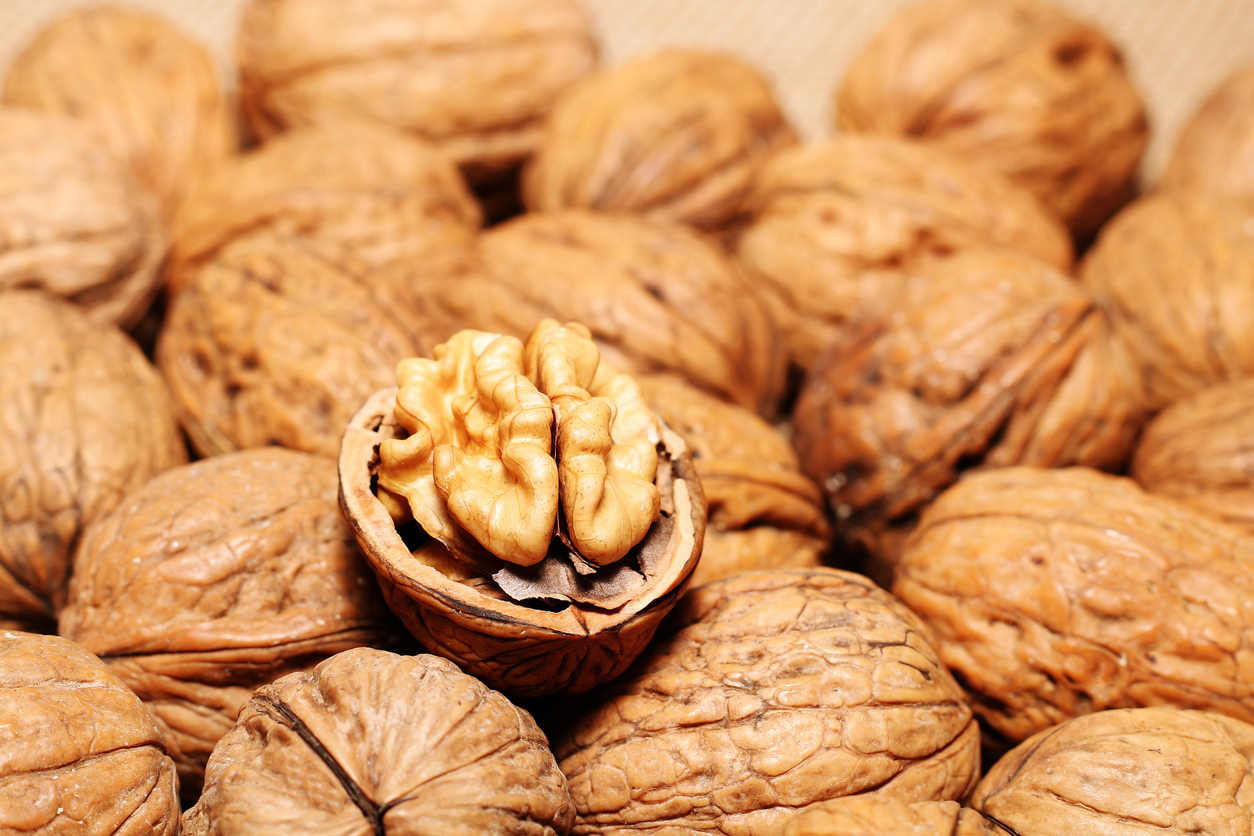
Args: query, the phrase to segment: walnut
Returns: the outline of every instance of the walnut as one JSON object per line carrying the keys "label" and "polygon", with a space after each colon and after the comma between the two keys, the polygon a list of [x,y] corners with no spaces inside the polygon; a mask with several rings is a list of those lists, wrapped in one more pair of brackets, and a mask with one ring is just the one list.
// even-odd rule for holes
{"label": "walnut", "polygon": [[394,381],[390,370],[403,358],[427,351],[458,326],[422,311],[404,288],[380,277],[339,248],[320,242],[261,231],[235,239],[185,276],[185,287],[172,299],[155,353],[192,444],[204,455],[273,444],[334,457],[345,424],[369,393]]}
{"label": "walnut", "polygon": [[529,715],[443,659],[425,655],[406,657],[362,647],[344,652],[318,665],[311,673],[295,673],[259,689],[242,711],[238,725],[224,737],[209,761],[204,794],[185,817],[187,836],[241,836],[260,833],[293,836],[314,832],[446,836],[468,833],[499,834],[503,836],[558,836],[567,832],[573,812],[566,784],[543,735]]}
{"label": "walnut", "polygon": [[686,595],[630,675],[611,687],[554,742],[554,751],[568,779],[578,814],[572,833],[701,832],[775,834],[796,810],[828,798],[873,791],[910,801],[961,798],[979,777],[978,728],[958,686],[942,666],[918,617],[862,576],[826,569],[749,573],[699,587]]}
{"label": "walnut", "polygon": [[1243,198],[1254,198],[1254,65],[1235,72],[1223,81],[1184,127],[1160,180],[1159,187],[1168,190],[1213,192]]}
{"label": "walnut", "polygon": [[1072,267],[1072,246],[1066,228],[1028,192],[996,175],[988,174],[944,150],[919,142],[887,136],[845,135],[826,142],[780,153],[760,168],[745,206],[749,221],[737,244],[738,259],[768,288],[775,301],[792,362],[803,369],[809,367],[849,321],[878,300],[900,296],[910,273],[931,259],[974,247],[1006,247],[1027,253],[1064,272]]}
{"label": "walnut", "polygon": [[167,217],[174,215],[206,173],[235,152],[234,114],[225,101],[215,68],[207,52],[162,17],[124,8],[105,7],[73,10],[42,30],[13,62],[4,81],[4,103],[85,119],[101,134],[109,150],[130,166],[138,181],[159,198]]}
{"label": "walnut", "polygon": [[649,404],[667,424],[683,437],[690,451],[707,501],[708,516],[702,555],[691,581],[693,586],[755,569],[798,568],[818,566],[827,547],[830,531],[823,510],[823,496],[813,481],[801,474],[798,459],[786,437],[754,413],[701,392],[680,379],[665,375],[647,375],[636,378]]}
{"label": "walnut", "polygon": [[975,810],[963,808],[955,801],[933,801],[907,802],[890,796],[869,794],[844,797],[811,805],[787,823],[781,836],[1008,836],[1005,831]]}
{"label": "walnut", "polygon": [[910,525],[916,512],[968,468],[1014,465],[1122,467],[1144,416],[1139,379],[1123,345],[1111,338],[1108,322],[1092,298],[1066,276],[1016,253],[972,250],[919,269],[906,284],[901,299],[852,323],[811,371],[794,412],[794,438],[805,472],[825,488],[845,536],[871,550],[873,556],[891,565],[873,567],[876,578],[885,578],[896,555],[879,550],[902,539],[890,529]]}
{"label": "walnut", "polygon": [[706,508],[682,441],[654,417],[631,378],[600,364],[596,347],[583,326],[544,321],[524,343],[513,337],[463,330],[435,350],[435,360],[409,359],[398,366],[399,389],[377,392],[348,425],[340,455],[341,503],[380,579],[390,605],[427,649],[448,657],[492,686],[528,696],[586,689],[625,670],[681,593],[700,553]]}
{"label": "walnut", "polygon": [[659,221],[687,223],[713,230],[736,217],[755,171],[771,154],[798,141],[764,79],[755,69],[730,55],[672,49],[586,79],[565,92],[549,114],[541,144],[523,175],[523,198],[529,210],[548,212],[569,208],[634,213]]}
{"label": "walnut", "polygon": [[1149,832],[1170,836],[1206,833],[1215,836],[1236,836],[1250,831],[1254,808],[1249,789],[1254,768],[1254,726],[1209,712],[1149,707],[1105,712],[1078,718],[1038,734],[1001,759],[982,780],[969,803],[998,826],[996,833],[1065,836],[1082,833],[1132,836]]}
{"label": "walnut", "polygon": [[235,723],[239,711],[256,687],[352,647],[389,641],[396,631],[374,581],[339,510],[334,461],[288,450],[270,448],[224,455],[167,471],[128,495],[120,507],[87,529],[77,550],[66,605],[60,614],[59,633],[97,654],[154,712],[179,771],[184,794],[194,799],[211,749]]}
{"label": "walnut", "polygon": [[840,130],[915,136],[945,148],[979,166],[1020,183],[1058,213],[1078,237],[1087,237],[1131,195],[1137,168],[1148,139],[1145,105],[1127,76],[1119,50],[1099,30],[1040,0],[928,0],[902,8],[852,62],[836,96],[837,122]]}
{"label": "walnut", "polygon": [[1108,224],[1080,267],[1081,280],[1110,308],[1116,333],[1136,357],[1147,386],[1150,407],[1155,411],[1207,386],[1254,374],[1254,328],[1249,327],[1248,312],[1254,309],[1254,239],[1247,230],[1254,228],[1254,210],[1243,201],[1198,195],[1161,193],[1140,199]]}
{"label": "walnut", "polygon": [[1070,717],[1103,709],[1163,704],[1217,711],[1247,721],[1254,721],[1254,675],[1246,661],[1246,645],[1254,636],[1244,604],[1254,593],[1254,538],[1170,500],[1147,494],[1131,481],[1085,469],[1008,468],[971,475],[951,488],[926,509],[897,569],[893,591],[937,633],[941,658],[972,693],[977,713],[1009,740],[1018,741]]}
{"label": "walnut", "polygon": [[125,168],[105,151],[95,134],[76,120],[13,108],[0,108],[0,289],[33,285],[70,299],[89,310],[93,320],[129,327],[139,320],[158,291],[160,265],[166,247],[155,201],[143,193]]}
{"label": "walnut", "polygon": [[543,118],[561,91],[594,69],[597,55],[589,17],[579,0],[458,0],[452,3],[415,0],[254,0],[244,8],[237,53],[240,68],[242,105],[249,125],[263,140],[287,129],[357,118],[387,123],[435,142],[475,180],[516,165],[538,146]]}
{"label": "walnut", "polygon": [[103,836],[177,836],[181,827],[174,766],[164,752],[161,732],[143,703],[93,656],[71,642],[59,638],[4,631],[0,633],[0,725],[5,731],[0,749],[0,828],[9,833],[88,833]]}
{"label": "walnut", "polygon": [[782,395],[785,361],[773,319],[755,290],[715,247],[681,225],[573,210],[551,214],[529,214],[489,230],[479,238],[476,263],[455,277],[412,275],[413,267],[401,279],[416,287],[430,309],[439,309],[473,329],[526,337],[541,319],[575,320],[589,327],[605,360],[628,373],[670,372],[722,398],[768,415],[775,412]]}
{"label": "walnut", "polygon": [[184,463],[188,458],[163,382],[135,345],[114,327],[93,323],[76,307],[34,290],[8,290],[0,293],[0,461],[0,614],[43,628],[63,602],[71,554],[83,528],[110,513],[126,495],[163,470]]}
{"label": "walnut", "polygon": [[1130,475],[1148,491],[1170,497],[1254,533],[1254,453],[1249,440],[1254,437],[1254,380],[1247,379],[1205,389],[1168,407],[1151,421],[1142,432],[1131,464]]}

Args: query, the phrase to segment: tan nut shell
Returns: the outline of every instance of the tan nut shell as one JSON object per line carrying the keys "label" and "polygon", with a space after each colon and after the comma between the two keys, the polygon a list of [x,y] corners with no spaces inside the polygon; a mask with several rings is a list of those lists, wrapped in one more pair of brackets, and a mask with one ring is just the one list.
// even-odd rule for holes
{"label": "tan nut shell", "polygon": [[1037,734],[1001,759],[982,780],[970,802],[974,808],[1003,826],[994,832],[1046,836],[1070,836],[1101,833],[1105,836],[1138,836],[1150,832],[1164,836],[1203,834],[1210,836],[1242,836],[1254,826],[1254,726],[1208,712],[1158,708],[1141,708],[1103,712],[1081,717]]}
{"label": "tan nut shell", "polygon": [[1254,65],[1234,72],[1217,87],[1184,127],[1160,180],[1159,186],[1166,190],[1210,192],[1245,198],[1254,198]]}
{"label": "tan nut shell", "polygon": [[283,130],[356,118],[386,123],[435,142],[473,178],[517,164],[538,145],[543,117],[562,90],[594,69],[597,54],[588,14],[578,0],[254,0],[245,7],[238,45],[242,106],[250,126],[264,140]]}
{"label": "tan nut shell", "polygon": [[660,622],[682,593],[700,554],[706,516],[704,497],[681,438],[663,427],[662,440],[670,458],[659,463],[657,482],[664,512],[671,517],[670,535],[647,542],[660,570],[632,601],[611,612],[576,603],[556,612],[522,606],[493,591],[484,578],[454,578],[415,557],[411,549],[427,539],[420,529],[406,532],[413,546],[404,541],[390,515],[373,491],[372,482],[378,466],[380,442],[402,434],[394,418],[396,388],[375,393],[347,425],[340,453],[340,503],[361,547],[374,568],[388,603],[409,629],[430,651],[446,657],[491,686],[521,696],[581,692],[619,675],[644,648]]}
{"label": "tan nut shell", "polygon": [[746,203],[747,227],[741,233],[735,250],[740,261],[768,288],[778,305],[778,316],[792,363],[807,369],[850,320],[880,299],[899,297],[910,273],[928,260],[971,248],[1004,247],[1021,251],[1067,273],[1072,265],[1072,246],[1066,228],[1027,191],[942,149],[901,137],[849,135],[780,153],[760,168]]}
{"label": "tan nut shell", "polygon": [[936,801],[908,802],[889,796],[870,794],[845,797],[812,805],[804,810],[785,825],[781,836],[1007,836],[1006,832],[976,811],[962,807],[955,801]]}
{"label": "tan nut shell", "polygon": [[335,463],[330,459],[274,447],[219,456],[166,471],[129,495],[120,507],[86,531],[77,550],[66,604],[59,619],[59,633],[95,653],[154,713],[180,774],[183,794],[195,798],[210,751],[236,720],[239,711],[256,687],[354,646],[385,644],[398,630],[338,508]]}
{"label": "tan nut shell", "polygon": [[611,687],[554,742],[554,751],[567,778],[579,813],[572,834],[678,833],[776,833],[788,818],[809,804],[849,794],[874,791],[909,801],[960,798],[979,775],[978,728],[960,689],[941,664],[920,621],[899,602],[860,575],[824,569],[748,573],[697,588],[688,593],[629,677]]}
{"label": "tan nut shell", "polygon": [[752,286],[714,246],[681,225],[657,223],[638,218],[571,210],[552,214],[530,214],[491,229],[480,237],[476,265],[452,279],[427,280],[414,276],[429,304],[474,329],[526,337],[543,318],[581,322],[590,329],[605,361],[629,374],[663,371],[684,377],[699,388],[767,415],[776,411],[784,382],[784,358],[773,319]]}
{"label": "tan nut shell", "polygon": [[1254,538],[1187,507],[1143,492],[1134,482],[1085,469],[1008,468],[969,475],[927,508],[898,566],[894,590],[936,633],[941,657],[971,692],[977,713],[1005,737],[1015,742],[1072,716],[1111,708],[1166,704],[1215,711],[1254,722],[1254,612]]}
{"label": "tan nut shell", "polygon": [[308,673],[295,673],[259,689],[209,760],[205,793],[185,818],[187,836],[303,836],[312,832],[365,836],[456,836],[473,833],[506,836],[560,836],[567,832],[573,812],[566,784],[543,735],[528,713],[442,659],[427,655],[408,657],[362,648],[338,654]]}
{"label": "tan nut shell", "polygon": [[92,130],[73,119],[14,108],[0,108],[0,289],[33,285],[69,299],[88,309],[93,320],[128,327],[138,322],[157,292],[166,242],[155,201],[144,193],[122,164],[110,156]]}
{"label": "tan nut shell", "polygon": [[1116,333],[1138,360],[1152,409],[1157,410],[1207,386],[1254,374],[1254,235],[1254,208],[1242,201],[1202,195],[1158,193],[1134,202],[1109,223],[1081,265],[1082,281],[1110,308]]}
{"label": "tan nut shell", "polygon": [[217,70],[205,49],[161,17],[124,8],[102,7],[75,10],[46,27],[12,64],[5,79],[4,103],[85,119],[100,133],[112,154],[129,165],[140,183],[158,197],[168,218],[174,214],[210,170],[236,152],[234,117],[220,88]]}
{"label": "tan nut shell", "polygon": [[1149,492],[1170,497],[1243,528],[1254,536],[1254,380],[1247,379],[1205,389],[1166,408],[1143,429],[1131,464],[1130,475]]}
{"label": "tan nut shell", "polygon": [[73,549],[83,529],[113,511],[127,495],[164,470],[186,462],[187,454],[163,381],[132,341],[112,326],[93,323],[77,307],[37,291],[13,290],[0,293],[0,476],[0,613],[22,619],[52,619],[63,601]]}
{"label": "tan nut shell", "polygon": [[1102,33],[1043,0],[928,0],[902,7],[853,61],[837,93],[837,122],[841,130],[915,136],[945,148],[979,166],[1021,184],[1054,210],[1078,236],[1088,236],[1131,195],[1136,170],[1147,142],[1148,130],[1144,104],[1127,76],[1120,53]]}
{"label": "tan nut shell", "polygon": [[558,100],[545,125],[544,138],[523,176],[523,198],[529,210],[547,212],[571,208],[639,214],[654,220],[687,223],[709,229],[720,227],[737,215],[755,170],[773,153],[798,141],[765,80],[755,69],[730,55],[672,49],[581,81]]}

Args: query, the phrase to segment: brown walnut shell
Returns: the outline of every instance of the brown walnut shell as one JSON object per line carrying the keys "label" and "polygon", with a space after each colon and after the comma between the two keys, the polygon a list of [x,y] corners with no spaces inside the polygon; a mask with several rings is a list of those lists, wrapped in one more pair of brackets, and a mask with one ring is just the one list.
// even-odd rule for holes
{"label": "brown walnut shell", "polygon": [[59,633],[98,655],[153,710],[179,772],[183,791],[194,799],[211,749],[236,721],[238,713],[255,688],[349,648],[388,641],[397,630],[338,507],[335,463],[329,459],[273,447],[219,456],[167,471],[130,494],[119,508],[87,530],[76,553],[67,603],[60,616]]}
{"label": "brown walnut shell", "polygon": [[111,156],[87,126],[69,118],[13,108],[0,108],[0,289],[28,286],[40,287],[80,304],[97,321],[128,327],[139,321],[157,292],[166,244],[155,201],[142,191],[125,167]]}
{"label": "brown walnut shell", "polygon": [[84,119],[96,129],[113,155],[129,165],[138,181],[159,198],[167,217],[174,215],[206,173],[236,152],[234,116],[220,88],[218,72],[206,50],[161,17],[125,8],[102,7],[74,10],[43,29],[12,64],[4,81],[4,103]]}
{"label": "brown walnut shell", "polygon": [[826,569],[749,573],[696,588],[684,598],[629,676],[611,687],[556,740],[553,746],[579,812],[572,833],[776,834],[794,812],[816,802],[861,792],[877,792],[911,801],[961,798],[979,778],[979,730],[959,687],[942,666],[922,623],[903,605],[862,576]]}
{"label": "brown walnut shell", "polygon": [[894,592],[932,627],[942,659],[971,693],[976,712],[1008,740],[1018,741],[1070,717],[1110,708],[1167,705],[1216,711],[1250,722],[1254,714],[1254,538],[1174,501],[1145,493],[1134,482],[1085,469],[1006,468],[971,475],[948,490],[926,509],[897,569]]}
{"label": "brown walnut shell", "polygon": [[934,263],[911,278],[896,306],[880,309],[853,323],[810,371],[794,413],[794,440],[806,473],[826,489],[843,533],[891,564],[895,555],[876,550],[901,540],[889,532],[891,526],[909,525],[916,512],[968,468],[1014,465],[1122,467],[1144,416],[1138,376],[1122,345],[1111,338],[1107,320],[1092,298],[1072,280],[1027,257],[1006,251],[970,251]]}
{"label": "brown walnut shell", "polygon": [[982,780],[969,803],[987,818],[998,823],[997,835],[1066,836],[1101,833],[1105,836],[1139,836],[1150,832],[1167,836],[1202,834],[1209,836],[1239,836],[1254,828],[1254,726],[1209,712],[1159,708],[1140,708],[1103,712],[1078,718],[1037,734],[1003,757]]}
{"label": "brown walnut shell", "polygon": [[822,493],[809,478],[801,474],[797,456],[786,437],[754,412],[717,399],[670,375],[645,375],[636,377],[651,408],[684,439],[689,449],[707,501],[708,515],[702,554],[690,585],[695,586],[743,572],[761,569],[804,568],[820,565],[831,535],[824,513]]}
{"label": "brown walnut shell", "polygon": [[508,836],[559,836],[566,833],[574,813],[565,782],[543,735],[529,715],[443,659],[425,655],[408,657],[362,648],[338,654],[307,673],[295,673],[259,689],[242,711],[238,725],[224,737],[208,763],[205,792],[186,816],[187,836],[301,836],[310,832],[365,836],[455,836],[472,833]]}
{"label": "brown walnut shell", "polygon": [[755,290],[716,247],[682,225],[657,223],[638,218],[572,210],[550,214],[529,214],[489,230],[479,238],[476,264],[457,276],[410,279],[421,291],[429,308],[438,308],[470,328],[525,338],[543,318],[581,322],[590,329],[604,359],[626,373],[668,372],[727,400],[768,415],[777,409],[784,383],[784,358],[773,319]]}
{"label": "brown walnut shell", "polygon": [[841,130],[914,136],[937,144],[983,168],[1021,184],[1054,210],[1079,237],[1086,237],[1132,195],[1137,167],[1147,142],[1148,128],[1144,104],[1128,77],[1120,53],[1102,32],[1042,0],[928,0],[903,7],[852,62],[837,94],[837,122]]}
{"label": "brown walnut shell", "polygon": [[525,606],[508,599],[487,576],[455,580],[415,556],[414,552],[434,543],[415,522],[401,532],[374,491],[381,441],[405,434],[394,417],[397,389],[377,391],[351,420],[344,434],[339,461],[341,506],[378,578],[386,600],[412,634],[430,651],[450,659],[488,685],[524,697],[585,691],[622,673],[647,644],[663,618],[682,594],[700,555],[706,517],[705,499],[682,439],[663,426],[657,480],[663,515],[638,547],[637,559],[648,559],[656,568],[643,588],[626,603],[613,610],[575,602],[555,611]]}
{"label": "brown walnut shell", "polygon": [[1254,533],[1254,378],[1205,389],[1165,409],[1144,428],[1131,464],[1130,475],[1148,491],[1175,499]]}
{"label": "brown walnut shell", "polygon": [[713,230],[737,216],[755,171],[771,154],[798,141],[765,80],[754,68],[729,55],[672,49],[589,78],[570,88],[556,103],[546,123],[544,138],[523,176],[523,200],[532,211],[551,212],[569,208],[637,214],[659,221],[686,223]]}
{"label": "brown walnut shell", "polygon": [[318,241],[277,235],[263,230],[234,240],[188,274],[185,288],[172,300],[157,344],[156,359],[170,386],[181,420],[196,449],[206,456],[272,444],[335,457],[344,425],[370,392],[394,382],[392,369],[402,358],[429,351],[458,327],[424,313],[403,288],[380,277],[339,248]]}
{"label": "brown walnut shell", "polygon": [[74,833],[89,836],[177,836],[181,830],[174,764],[165,756],[161,730],[141,701],[97,659],[73,643],[54,636],[42,636],[0,631],[0,726],[6,730],[0,741],[0,830],[14,834]]}
{"label": "brown walnut shell", "polygon": [[783,830],[782,836],[1010,836],[1004,830],[975,810],[963,808],[955,801],[934,801],[908,802],[889,796],[870,794],[844,797],[812,805],[790,820]]}
{"label": "brown walnut shell", "polygon": [[187,454],[163,381],[131,340],[112,326],[93,323],[77,307],[37,291],[13,290],[0,292],[0,432],[0,614],[35,625],[54,617],[63,600],[73,550],[83,529],[113,511],[127,495],[160,472],[187,461]]}
{"label": "brown walnut shell", "polygon": [[1254,65],[1235,72],[1223,81],[1184,127],[1160,180],[1159,186],[1165,190],[1209,192],[1245,198],[1254,198]]}
{"label": "brown walnut shell", "polygon": [[1192,194],[1159,193],[1138,200],[1107,225],[1079,268],[1082,281],[1108,306],[1116,333],[1138,360],[1151,408],[1155,411],[1204,387],[1254,374],[1254,235],[1254,208],[1239,200]]}
{"label": "brown walnut shell", "polygon": [[390,124],[436,143],[475,180],[513,166],[532,153],[539,142],[543,118],[562,90],[594,69],[597,55],[588,14],[579,0],[400,0],[253,0],[244,9],[237,51],[244,114],[253,131],[264,140],[283,130],[356,118]]}

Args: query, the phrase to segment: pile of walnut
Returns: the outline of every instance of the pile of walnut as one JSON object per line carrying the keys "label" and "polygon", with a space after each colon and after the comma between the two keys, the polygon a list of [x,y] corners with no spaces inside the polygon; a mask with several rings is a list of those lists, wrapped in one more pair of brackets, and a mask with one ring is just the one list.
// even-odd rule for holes
{"label": "pile of walnut", "polygon": [[1140,188],[1136,172],[1148,137],[1145,108],[1118,50],[1100,31],[1041,0],[912,0],[850,62],[835,96],[836,136],[803,144],[760,73],[736,56],[675,49],[601,69],[591,19],[578,0],[247,0],[238,41],[239,102],[224,94],[206,52],[160,17],[110,8],[70,12],[38,35],[3,74],[0,152],[0,831],[115,834],[720,834],[724,836],[1250,834],[1254,815],[1254,68],[1233,74],[1187,126],[1158,189]]}

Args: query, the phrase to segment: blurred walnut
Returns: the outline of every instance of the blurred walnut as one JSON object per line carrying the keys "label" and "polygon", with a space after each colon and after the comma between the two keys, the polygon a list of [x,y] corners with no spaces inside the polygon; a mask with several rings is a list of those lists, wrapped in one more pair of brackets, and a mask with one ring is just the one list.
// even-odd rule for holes
{"label": "blurred walnut", "polygon": [[388,641],[397,631],[338,507],[334,461],[274,447],[225,455],[169,470],[128,495],[122,506],[86,531],[77,551],[66,605],[60,616],[59,633],[97,654],[154,712],[178,768],[184,793],[195,799],[211,749],[236,721],[239,710],[256,687],[352,647]]}
{"label": "blurred walnut", "polygon": [[[1144,416],[1139,380],[1123,346],[1111,338],[1108,322],[1092,298],[1073,281],[1038,262],[1016,253],[972,250],[920,268],[906,284],[900,298],[850,325],[810,372],[794,413],[794,438],[805,472],[825,488],[843,533],[891,565],[895,555],[884,548],[900,541],[890,528],[910,524],[915,513],[968,468],[1031,464],[1045,466],[1076,464],[1113,468],[1122,467]],[[886,584],[891,567],[880,566],[872,570]]]}
{"label": "blurred walnut", "polygon": [[83,529],[113,511],[125,496],[162,471],[186,461],[186,452],[163,382],[135,345],[113,326],[91,323],[79,308],[36,291],[0,291],[0,477],[0,614],[40,627],[54,617],[64,598],[72,551]]}
{"label": "blurred walnut", "polygon": [[1131,475],[1148,491],[1175,499],[1254,533],[1254,378],[1205,389],[1168,407],[1143,429],[1131,466]]}
{"label": "blurred walnut", "polygon": [[0,738],[0,830],[14,834],[74,833],[95,836],[177,836],[181,829],[174,765],[165,754],[161,731],[139,699],[95,658],[77,645],[54,636],[37,636],[5,631],[0,633]]}
{"label": "blurred walnut", "polygon": [[951,154],[919,142],[885,136],[845,135],[824,143],[782,152],[760,169],[747,202],[748,226],[740,235],[736,254],[755,277],[762,279],[774,299],[792,363],[807,369],[853,317],[878,300],[899,298],[909,276],[932,259],[970,248],[1004,247],[1021,251],[1065,272],[1072,267],[1072,247],[1066,228],[1028,192],[996,175],[987,174]]}
{"label": "blurred walnut", "polygon": [[130,166],[137,180],[158,197],[168,218],[174,214],[210,170],[236,152],[234,117],[221,92],[217,71],[206,51],[161,17],[129,9],[106,7],[74,10],[45,28],[12,64],[5,79],[4,103],[85,119],[99,132],[110,152]]}
{"label": "blurred walnut", "polygon": [[969,803],[999,827],[993,832],[1037,836],[1070,836],[1101,833],[1105,836],[1138,836],[1150,832],[1164,836],[1243,836],[1254,826],[1254,798],[1250,797],[1254,770],[1254,725],[1206,712],[1157,707],[1103,712],[1078,718],[1037,734],[1001,759],[981,781]]}
{"label": "blurred walnut", "polygon": [[735,58],[723,54],[673,50],[638,60],[580,82],[560,97],[546,123],[543,140],[524,174],[523,197],[530,210],[550,212],[570,208],[641,214],[655,220],[693,224],[705,228],[719,228],[737,215],[755,171],[772,153],[797,141],[765,80],[756,70]]}
{"label": "blurred walnut", "polygon": [[1180,133],[1174,150],[1160,181],[1161,188],[1168,190],[1211,192],[1246,198],[1254,198],[1254,65],[1234,73],[1220,84]]}
{"label": "blurred walnut", "polygon": [[1006,738],[1016,742],[1067,718],[1108,708],[1167,705],[1211,710],[1254,722],[1254,672],[1245,660],[1254,629],[1247,602],[1254,596],[1254,539],[1186,506],[1145,493],[1131,481],[1085,469],[1006,468],[971,475],[951,488],[926,509],[897,569],[893,591],[928,623],[937,636],[941,658],[971,692],[976,712]]}
{"label": "blurred walnut", "polygon": [[819,566],[831,535],[824,514],[822,494],[811,480],[801,474],[797,457],[786,437],[756,414],[703,393],[678,378],[666,375],[645,375],[637,379],[651,408],[686,441],[706,498],[708,519],[701,559],[693,575],[692,586],[752,570]]}
{"label": "blurred walnut", "polygon": [[311,673],[295,673],[259,689],[241,712],[239,723],[223,739],[209,760],[204,793],[185,819],[187,836],[304,836],[310,832],[402,836],[451,836],[473,833],[507,836],[560,836],[568,831],[573,812],[565,781],[543,735],[529,715],[444,660],[430,656],[405,657],[363,648],[344,652],[318,665]]}
{"label": "blurred walnut", "polygon": [[1135,202],[1109,224],[1081,265],[1081,279],[1110,308],[1115,331],[1137,360],[1154,411],[1210,385],[1254,374],[1254,235],[1254,208],[1244,202],[1198,195],[1158,193]]}
{"label": "blurred walnut", "polygon": [[870,794],[844,797],[811,805],[787,823],[781,836],[1008,836],[1006,832],[974,810],[962,807],[955,801],[934,801],[908,802],[889,796]]}
{"label": "blurred walnut", "polygon": [[466,171],[471,181],[515,165],[532,153],[539,142],[543,118],[561,92],[596,66],[596,51],[588,15],[578,0],[252,0],[244,10],[237,50],[244,113],[254,132],[264,140],[284,130],[357,118],[386,123],[433,141]]}
{"label": "blurred walnut", "polygon": [[407,277],[415,268],[402,271],[402,278],[419,288],[429,309],[438,309],[470,328],[524,337],[544,318],[581,322],[590,329],[605,360],[630,373],[667,372],[680,376],[699,388],[766,415],[776,411],[782,392],[785,360],[774,323],[757,292],[715,247],[683,226],[574,210],[551,214],[529,214],[489,230],[480,237],[475,265],[458,276]]}
{"label": "blurred walnut", "polygon": [[125,168],[108,154],[95,134],[76,120],[12,108],[0,108],[0,289],[28,286],[43,287],[86,308],[94,320],[129,327],[140,319],[156,294],[160,278],[158,269],[166,250],[155,201],[141,191]]}
{"label": "blurred walnut", "polygon": [[837,95],[837,123],[842,130],[915,136],[945,148],[976,165],[1020,183],[1060,215],[1077,236],[1087,237],[1133,193],[1136,170],[1149,137],[1144,105],[1127,76],[1120,53],[1099,30],[1040,0],[928,0],[901,8],[852,63]]}
{"label": "blurred walnut", "polygon": [[927,630],[907,608],[860,575],[823,569],[747,573],[700,587],[687,594],[629,676],[612,686],[555,741],[554,748],[578,811],[573,833],[622,834],[643,832],[776,834],[790,816],[811,803],[872,790],[909,801],[961,798],[979,777],[978,730],[968,705],[929,643]]}

